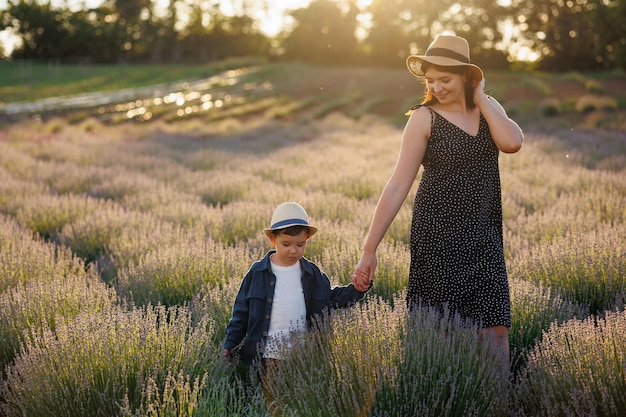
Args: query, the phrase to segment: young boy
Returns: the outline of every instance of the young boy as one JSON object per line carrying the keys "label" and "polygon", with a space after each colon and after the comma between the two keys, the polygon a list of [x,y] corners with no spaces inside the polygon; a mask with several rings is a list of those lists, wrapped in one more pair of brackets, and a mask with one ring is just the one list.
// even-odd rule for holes
{"label": "young boy", "polygon": [[294,202],[285,202],[276,207],[271,220],[271,226],[263,230],[274,247],[263,258],[252,265],[244,277],[233,307],[232,316],[226,330],[226,339],[223,345],[222,355],[230,361],[235,349],[239,350],[240,360],[249,365],[258,360],[281,359],[280,346],[284,346],[291,335],[307,331],[307,325],[314,316],[322,314],[327,309],[349,307],[364,297],[364,292],[357,291],[352,284],[331,288],[329,278],[312,262],[303,257],[308,239],[317,232],[317,228],[309,224],[307,214],[303,207]]}

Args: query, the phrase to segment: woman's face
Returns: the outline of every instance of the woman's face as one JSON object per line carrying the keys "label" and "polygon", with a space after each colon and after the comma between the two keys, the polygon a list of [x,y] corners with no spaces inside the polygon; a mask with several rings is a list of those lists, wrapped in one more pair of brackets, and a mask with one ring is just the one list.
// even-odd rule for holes
{"label": "woman's face", "polygon": [[426,70],[425,74],[426,86],[433,96],[437,99],[439,103],[444,104],[455,102],[459,100],[465,101],[465,90],[466,76],[463,74],[458,74],[442,71],[432,67],[431,67]]}

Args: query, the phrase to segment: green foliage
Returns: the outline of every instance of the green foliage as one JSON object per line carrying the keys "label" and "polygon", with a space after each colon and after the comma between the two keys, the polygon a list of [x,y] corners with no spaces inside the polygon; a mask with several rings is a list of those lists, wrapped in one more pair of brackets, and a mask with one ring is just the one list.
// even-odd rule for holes
{"label": "green foliage", "polygon": [[91,214],[72,223],[65,225],[59,234],[53,238],[58,242],[70,248],[78,256],[88,262],[100,262],[105,272],[103,276],[108,281],[111,276],[115,274],[117,269],[126,266],[132,261],[138,260],[141,255],[156,247],[174,242],[180,235],[176,226],[167,222],[163,222],[151,215],[127,210],[120,207],[112,206],[96,211]]}
{"label": "green foliage", "polygon": [[350,116],[355,119],[358,120],[363,116],[370,112],[377,107],[385,103],[390,98],[383,96],[378,97],[374,97],[369,99],[365,101],[361,104],[351,111]]}
{"label": "green foliage", "polygon": [[36,233],[44,239],[48,239],[58,234],[66,224],[72,223],[82,217],[87,216],[96,210],[102,203],[101,201],[93,198],[71,194],[62,196],[46,194],[36,194],[25,200],[22,206],[16,214],[16,220],[24,227]]}
{"label": "green foliage", "polygon": [[[216,348],[207,344],[214,324],[204,322],[192,328],[189,313],[183,308],[148,307],[130,311],[112,308],[97,313],[87,312],[66,323],[57,323],[55,331],[43,326],[40,336],[33,332],[25,344],[23,352],[8,369],[3,391],[5,403],[2,407],[9,416],[27,414],[32,416],[119,415],[122,405],[126,410],[150,409],[149,405],[154,402],[158,407],[167,409],[173,402],[167,389],[175,389],[176,382],[191,384],[192,388],[182,391],[197,396],[202,386],[197,378],[203,378],[217,356]],[[182,397],[176,407],[189,406]]]}
{"label": "green foliage", "polygon": [[557,289],[552,291],[548,288],[535,285],[523,279],[510,279],[512,325],[509,330],[510,335],[509,340],[512,356],[512,368],[515,374],[523,367],[529,350],[533,348],[543,338],[543,332],[553,324],[557,325],[573,318],[583,319],[588,316],[588,307],[564,300]]}
{"label": "green foliage", "polygon": [[357,53],[358,44],[355,35],[357,24],[356,17],[358,13],[355,5],[350,5],[346,8],[342,8],[339,4],[329,0],[314,0],[308,6],[290,11],[289,15],[296,21],[293,28],[283,41],[284,54],[287,59],[318,64],[325,64],[341,62],[350,62]]}
{"label": "green foliage", "polygon": [[[217,416],[240,417],[267,417],[262,396],[258,384],[254,390],[242,382],[242,379],[227,376],[214,381],[213,384],[204,388],[200,402],[197,408],[197,412],[193,414],[196,417],[210,417]],[[180,414],[173,414],[179,417]]]}
{"label": "green foliage", "polygon": [[92,268],[85,269],[85,264],[68,249],[44,242],[9,219],[0,217],[0,341],[0,364],[3,368],[12,361],[26,335],[31,331],[35,332],[42,327],[55,328],[55,322],[69,320],[80,313],[86,311],[98,312],[110,305],[116,304],[116,296],[104,284]]}
{"label": "green foliage", "polygon": [[192,300],[195,295],[201,293],[203,288],[224,287],[228,282],[237,281],[242,277],[252,260],[246,253],[246,249],[227,247],[208,240],[203,241],[192,235],[181,235],[174,245],[155,249],[141,256],[137,262],[133,262],[119,271],[115,286],[119,294],[127,297],[139,305],[152,304],[162,304],[168,306],[181,305]]}
{"label": "green foliage", "polygon": [[190,309],[194,323],[201,322],[204,318],[209,317],[216,323],[224,324],[215,328],[213,334],[213,340],[216,344],[220,344],[225,338],[225,328],[231,316],[233,304],[241,283],[240,280],[233,279],[222,286],[204,286],[200,292],[193,298],[189,304]]}
{"label": "green foliage", "polygon": [[520,276],[541,286],[550,286],[572,302],[589,307],[590,314],[598,314],[604,311],[623,307],[626,300],[626,278],[622,272],[626,269],[625,236],[623,228],[607,228],[594,232],[578,235],[568,235],[549,244],[538,246],[537,250],[525,259],[524,268],[517,271]]}
{"label": "green foliage", "polygon": [[578,112],[584,114],[589,113],[595,110],[616,110],[618,106],[616,101],[612,98],[607,96],[587,95],[582,95],[576,102],[575,107]]}
{"label": "green foliage", "polygon": [[506,373],[498,363],[504,364],[502,358],[489,344],[480,341],[474,328],[463,323],[457,318],[445,317],[424,308],[408,315],[401,302],[396,302],[397,308],[373,298],[351,311],[338,313],[317,324],[318,331],[306,334],[300,342],[296,342],[286,358],[269,371],[272,377],[266,385],[272,399],[270,409],[282,410],[280,415],[335,416],[424,415],[443,416],[470,415],[480,416],[503,415],[506,411],[507,385]]}
{"label": "green foliage", "polygon": [[543,115],[548,116],[555,116],[561,113],[561,106],[558,100],[550,99],[542,101],[542,111]]}
{"label": "green foliage", "polygon": [[141,407],[142,409],[139,413],[135,414],[130,411],[127,404],[121,415],[124,416],[130,416],[139,415],[149,417],[190,417],[196,415],[200,405],[200,401],[202,397],[202,392],[206,386],[206,375],[204,378],[196,377],[192,381],[190,377],[181,372],[177,375],[168,375],[162,389],[158,386],[154,380],[150,379],[147,385],[145,396],[146,405]]}
{"label": "green foliage", "polygon": [[391,349],[395,358],[394,367],[378,392],[373,415],[457,416],[462,415],[482,416],[505,415],[507,407],[508,374],[505,370],[507,361],[490,343],[479,339],[476,328],[461,321],[458,317],[454,317],[424,308],[418,308],[408,315],[405,327],[402,331],[400,349]]}
{"label": "green foliage", "polygon": [[518,12],[526,16],[524,32],[532,42],[533,46],[543,48],[542,68],[553,71],[590,70],[602,70],[613,67],[623,68],[622,49],[618,47],[614,48],[616,40],[624,34],[624,30],[620,22],[624,12],[623,2],[617,1],[609,1],[599,3],[593,7],[571,7],[553,0],[543,0],[539,1],[520,3],[517,7]]}
{"label": "green foliage", "polygon": [[[48,4],[18,2],[10,3],[2,15],[5,27],[13,27],[22,41],[11,54],[12,58],[43,60],[69,60],[85,65],[95,63],[113,63],[129,59],[136,62],[159,61],[166,57],[170,60],[183,58],[188,62],[196,62],[257,54],[269,56],[269,39],[260,32],[253,19],[245,15],[225,16],[218,7],[206,8],[198,5],[190,7],[188,14],[189,23],[184,30],[179,31],[176,11],[172,6],[168,17],[158,17],[159,13],[154,11],[154,1],[132,0],[122,2],[116,1],[87,9],[70,10],[68,6],[55,8]],[[206,28],[202,18],[205,14],[210,16],[210,26]]]}
{"label": "green foliage", "polygon": [[366,303],[356,307],[351,311],[339,312],[316,323],[317,331],[305,334],[302,339],[296,342],[286,358],[271,371],[272,378],[267,383],[267,388],[273,401],[268,408],[279,410],[285,415],[329,416],[367,416],[373,407],[376,394],[385,377],[394,372],[394,361],[403,328],[401,308],[395,313],[385,301],[372,299]]}
{"label": "green foliage", "polygon": [[313,110],[311,116],[315,119],[323,118],[325,116],[335,111],[344,107],[350,107],[361,98],[356,94],[352,95],[342,95],[337,97],[333,99],[328,100],[324,103]]}
{"label": "green foliage", "polygon": [[573,320],[559,326],[554,325],[545,333],[542,341],[531,353],[528,358],[528,363],[522,374],[514,396],[519,415],[545,416],[568,415],[599,415],[614,416],[623,415],[626,411],[626,372],[626,311],[608,313],[602,318],[590,317],[583,321]]}
{"label": "green foliage", "polygon": [[4,292],[0,294],[0,337],[2,341],[0,345],[0,366],[4,369],[20,351],[20,347],[31,334],[31,339],[36,338],[40,328],[48,328],[54,332],[58,322],[67,323],[77,316],[84,312],[92,312],[97,314],[117,303],[117,298],[114,292],[104,284],[96,274],[91,270],[86,274],[78,273],[74,276],[61,276],[57,275],[41,277],[32,276],[33,280]]}
{"label": "green foliage", "polygon": [[[138,62],[171,62],[198,63],[245,56],[281,57],[311,63],[354,65],[362,64],[400,66],[408,54],[423,51],[438,32],[447,31],[466,37],[472,46],[472,60],[487,69],[506,69],[509,65],[557,71],[625,69],[622,19],[625,6],[618,0],[609,0],[576,7],[554,0],[499,3],[482,0],[466,0],[462,7],[455,1],[372,2],[366,6],[329,0],[311,1],[307,6],[286,11],[294,22],[277,34],[267,35],[261,31],[262,10],[243,3],[228,14],[214,4],[194,3],[187,6],[184,19],[174,3],[159,11],[155,1],[128,0],[106,2],[101,6],[83,10],[70,10],[67,4],[59,7],[33,2],[10,2],[1,15],[3,26],[14,30],[22,41],[11,55],[13,59],[50,60],[50,76],[60,76],[59,60],[70,61],[82,69],[95,63]],[[527,47],[539,56],[538,62],[517,62],[519,49],[503,30],[512,23]],[[31,67],[27,61],[23,72],[29,78]]]}
{"label": "green foliage", "polygon": [[89,65],[58,65],[57,71],[52,71],[49,64],[30,61],[0,61],[0,71],[4,74],[0,79],[0,91],[5,102],[12,102],[78,94],[89,92],[108,92],[124,89],[134,89],[161,84],[165,85],[186,80],[212,76],[228,70],[245,66],[257,65],[264,61],[259,58],[233,58],[233,59],[201,64],[169,65],[134,65],[130,67],[123,65],[111,65],[90,63]]}
{"label": "green foliage", "polygon": [[592,79],[590,79],[585,82],[585,89],[590,93],[599,95],[605,93],[604,89],[599,81]]}
{"label": "green foliage", "polygon": [[0,293],[32,281],[43,280],[50,276],[68,277],[73,276],[81,276],[84,271],[84,263],[68,249],[56,246],[38,239],[29,231],[17,225],[15,221],[0,216]]}

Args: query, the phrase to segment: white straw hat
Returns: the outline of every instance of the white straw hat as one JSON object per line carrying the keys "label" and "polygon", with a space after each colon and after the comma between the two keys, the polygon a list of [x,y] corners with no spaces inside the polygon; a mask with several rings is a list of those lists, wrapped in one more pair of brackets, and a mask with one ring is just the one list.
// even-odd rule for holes
{"label": "white straw hat", "polygon": [[272,217],[270,227],[264,229],[264,233],[269,236],[269,234],[276,230],[283,229],[293,226],[305,226],[309,228],[309,236],[313,236],[317,232],[317,228],[309,224],[308,216],[304,208],[296,202],[286,202],[279,205],[275,210]]}
{"label": "white straw hat", "polygon": [[406,64],[410,72],[417,77],[425,76],[421,68],[424,61],[438,66],[469,66],[477,82],[483,79],[483,71],[477,66],[470,63],[470,58],[469,45],[466,39],[458,36],[450,35],[438,35],[428,48],[425,55],[411,55],[406,59]]}

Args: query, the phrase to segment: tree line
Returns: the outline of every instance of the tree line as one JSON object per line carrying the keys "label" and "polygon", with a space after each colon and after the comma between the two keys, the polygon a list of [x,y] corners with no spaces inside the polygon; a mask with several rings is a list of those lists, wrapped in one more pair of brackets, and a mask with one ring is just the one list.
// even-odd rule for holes
{"label": "tree line", "polygon": [[270,37],[259,28],[264,15],[252,12],[262,10],[272,0],[231,0],[234,13],[224,14],[220,0],[170,0],[157,12],[157,0],[104,0],[100,6],[73,11],[67,6],[55,7],[43,0],[8,0],[8,7],[0,13],[0,30],[11,29],[21,41],[7,58],[48,61],[106,63],[199,63],[239,56],[262,56],[321,64],[401,66],[408,53],[422,53],[437,33],[450,31],[469,39],[473,61],[488,68],[506,68],[519,60],[519,47],[523,47],[539,56],[534,66],[544,70],[626,70],[626,0],[372,0],[368,6],[359,6],[358,0],[314,0],[305,7],[287,11],[292,23]]}

